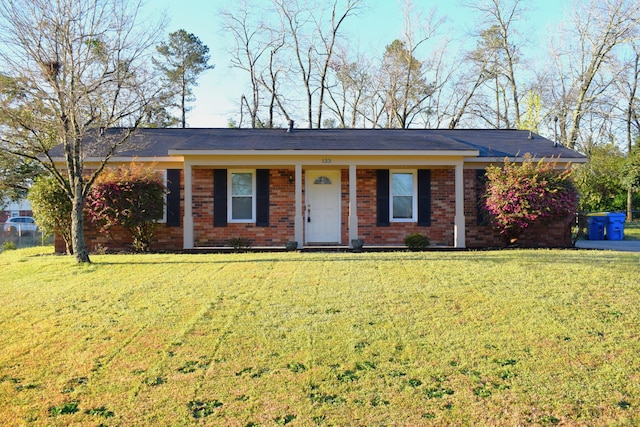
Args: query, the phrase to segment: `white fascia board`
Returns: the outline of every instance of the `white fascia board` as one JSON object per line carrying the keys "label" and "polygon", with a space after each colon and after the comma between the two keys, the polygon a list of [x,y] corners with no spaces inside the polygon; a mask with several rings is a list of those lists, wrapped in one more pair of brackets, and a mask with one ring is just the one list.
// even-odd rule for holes
{"label": "white fascia board", "polygon": [[394,167],[399,168],[429,166],[449,166],[463,163],[463,156],[442,156],[418,155],[411,155],[404,153],[392,155],[386,152],[383,156],[361,155],[338,155],[335,151],[325,155],[300,155],[288,157],[279,155],[234,155],[216,156],[212,155],[190,156],[184,156],[185,162],[195,167],[238,166],[248,167],[252,166],[291,167],[296,164],[300,164],[307,168],[330,168],[345,167],[352,164],[361,167]]}
{"label": "white fascia board", "polygon": [[422,166],[437,166],[448,167],[459,163],[459,159],[447,158],[369,158],[365,159],[357,158],[333,158],[329,159],[317,158],[304,158],[288,159],[264,158],[258,158],[244,159],[240,157],[235,157],[227,159],[223,158],[190,160],[189,162],[195,168],[224,167],[243,167],[247,168],[254,167],[293,168],[296,164],[300,164],[307,169],[322,169],[345,168],[352,164],[360,168],[369,167],[391,167],[399,169],[406,168],[416,168]]}
{"label": "white fascia board", "polygon": [[170,156],[259,156],[317,156],[322,157],[331,156],[338,157],[351,156],[374,157],[426,156],[431,157],[458,157],[475,156],[479,155],[479,150],[382,150],[168,150]]}

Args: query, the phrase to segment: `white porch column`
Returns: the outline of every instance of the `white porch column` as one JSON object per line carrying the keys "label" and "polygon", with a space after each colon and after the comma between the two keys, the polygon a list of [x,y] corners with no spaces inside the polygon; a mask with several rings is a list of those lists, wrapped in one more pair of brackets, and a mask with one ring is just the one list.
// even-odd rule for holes
{"label": "white porch column", "polygon": [[455,214],[454,237],[454,248],[466,248],[465,229],[464,202],[464,186],[463,165],[462,161],[455,165]]}
{"label": "white porch column", "polygon": [[304,245],[304,229],[303,231],[304,223],[302,193],[302,164],[295,164],[295,205],[294,228],[294,237],[298,244],[298,248],[302,248]]}
{"label": "white porch column", "polygon": [[357,170],[355,164],[349,164],[349,215],[348,219],[349,227],[349,245],[351,248],[351,241],[359,238],[358,231],[357,201]]}
{"label": "white porch column", "polygon": [[185,161],[184,172],[184,209],[183,232],[183,249],[193,249],[194,245],[194,228],[192,206],[192,166],[189,162]]}

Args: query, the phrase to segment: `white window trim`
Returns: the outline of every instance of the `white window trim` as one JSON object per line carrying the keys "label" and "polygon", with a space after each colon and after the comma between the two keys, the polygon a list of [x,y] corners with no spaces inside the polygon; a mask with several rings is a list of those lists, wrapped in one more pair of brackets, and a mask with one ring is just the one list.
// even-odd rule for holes
{"label": "white window trim", "polygon": [[[390,170],[389,183],[389,218],[390,222],[399,223],[412,223],[417,222],[418,210],[417,174],[417,169],[399,169],[397,170]],[[412,218],[394,218],[393,203],[394,199],[393,188],[393,174],[412,174]]]}
{"label": "white window trim", "polygon": [[[227,205],[228,223],[255,223],[256,219],[256,169],[239,169],[237,170],[228,170],[227,187],[227,195],[228,201]],[[252,211],[250,219],[232,219],[233,212],[233,208],[232,179],[232,175],[240,173],[250,173],[252,176],[252,192],[251,196],[252,200]]]}

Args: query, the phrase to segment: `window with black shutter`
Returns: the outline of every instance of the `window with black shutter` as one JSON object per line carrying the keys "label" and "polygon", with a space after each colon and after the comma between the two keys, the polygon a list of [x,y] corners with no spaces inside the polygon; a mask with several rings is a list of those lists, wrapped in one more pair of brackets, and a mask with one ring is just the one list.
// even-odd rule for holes
{"label": "window with black shutter", "polygon": [[180,179],[181,169],[168,169],[166,173],[167,188],[168,192],[166,199],[166,209],[167,213],[166,222],[167,227],[180,227],[180,200],[181,196],[180,191]]}
{"label": "window with black shutter", "polygon": [[258,169],[256,172],[256,226],[263,227],[269,227],[269,220],[270,208],[269,206],[270,174],[268,169]]}
{"label": "window with black shutter", "polygon": [[227,226],[227,169],[214,169],[214,195],[213,207],[214,213],[214,226],[219,227],[223,227]]}
{"label": "window with black shutter", "polygon": [[389,182],[389,170],[377,170],[376,176],[377,178],[377,204],[377,226],[390,226],[389,215],[389,189],[390,191]]}
{"label": "window with black shutter", "polygon": [[418,226],[431,226],[431,170],[418,170]]}

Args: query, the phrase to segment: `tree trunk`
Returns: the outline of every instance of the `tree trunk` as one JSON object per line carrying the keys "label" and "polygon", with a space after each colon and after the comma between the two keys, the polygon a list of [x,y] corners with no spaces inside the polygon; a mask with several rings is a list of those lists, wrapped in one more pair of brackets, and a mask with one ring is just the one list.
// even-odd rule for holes
{"label": "tree trunk", "polygon": [[75,186],[75,193],[72,202],[72,228],[71,232],[72,236],[72,242],[74,257],[78,263],[91,263],[84,235],[84,222],[83,211],[84,201],[81,182],[78,182],[74,184]]}
{"label": "tree trunk", "polygon": [[[632,124],[635,112],[635,102],[640,76],[640,52],[636,47],[635,57],[633,63],[633,77],[630,86],[630,90],[626,114],[627,152],[628,158],[631,158],[633,150],[633,139]],[[633,194],[634,190],[632,185],[629,185],[627,192],[627,221],[631,222],[633,219]]]}
{"label": "tree trunk", "polygon": [[183,72],[183,74],[181,82],[181,126],[182,128],[186,128],[186,97],[187,85],[185,77]]}

